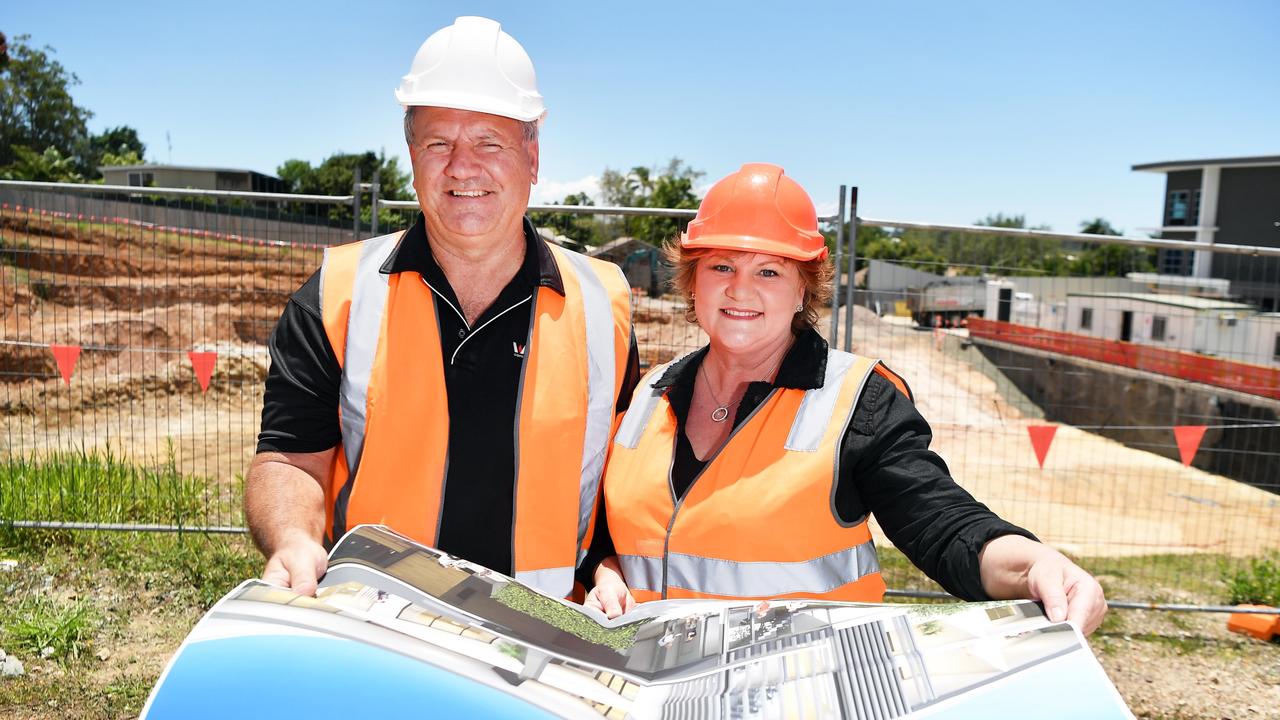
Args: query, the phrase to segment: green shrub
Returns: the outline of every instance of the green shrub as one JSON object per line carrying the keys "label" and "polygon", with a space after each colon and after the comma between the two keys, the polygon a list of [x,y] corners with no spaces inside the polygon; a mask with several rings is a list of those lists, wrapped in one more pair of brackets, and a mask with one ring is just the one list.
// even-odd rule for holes
{"label": "green shrub", "polygon": [[1227,586],[1231,604],[1256,604],[1280,607],[1280,553],[1271,553],[1267,557],[1250,559],[1248,568],[1234,570],[1224,569],[1223,579]]}

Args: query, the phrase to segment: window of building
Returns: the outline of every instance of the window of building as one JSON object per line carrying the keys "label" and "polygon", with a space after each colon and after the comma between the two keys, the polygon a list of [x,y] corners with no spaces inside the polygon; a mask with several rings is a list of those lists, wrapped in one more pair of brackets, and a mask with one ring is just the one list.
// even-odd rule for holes
{"label": "window of building", "polygon": [[1080,329],[1087,330],[1092,329],[1092,320],[1093,314],[1091,308],[1082,308],[1080,319]]}
{"label": "window of building", "polygon": [[154,187],[154,177],[153,173],[147,172],[130,172],[128,175],[128,182],[130,186],[137,187]]}
{"label": "window of building", "polygon": [[1198,189],[1193,192],[1193,198],[1191,212],[1191,225],[1199,225],[1200,208],[1201,198],[1201,191]]}
{"label": "window of building", "polygon": [[1155,341],[1164,341],[1166,336],[1167,320],[1166,316],[1153,316],[1151,334],[1151,339]]}
{"label": "window of building", "polygon": [[1275,340],[1273,351],[1273,359],[1280,361],[1280,333],[1276,333]]}
{"label": "window of building", "polygon": [[1192,253],[1188,251],[1160,249],[1158,253],[1158,259],[1159,271],[1164,274],[1177,275],[1189,275],[1191,271],[1191,265]]}
{"label": "window of building", "polygon": [[1167,225],[1172,226],[1187,225],[1190,213],[1191,192],[1187,190],[1176,190],[1170,192]]}

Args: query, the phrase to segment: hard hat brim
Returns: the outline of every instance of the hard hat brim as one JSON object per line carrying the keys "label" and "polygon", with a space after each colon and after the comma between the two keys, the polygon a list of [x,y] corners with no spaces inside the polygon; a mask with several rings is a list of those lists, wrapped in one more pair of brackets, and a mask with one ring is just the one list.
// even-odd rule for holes
{"label": "hard hat brim", "polygon": [[533,109],[521,109],[509,104],[495,102],[482,96],[450,93],[413,94],[397,89],[395,95],[397,102],[403,107],[437,107],[490,114],[509,118],[524,122],[542,122],[546,115],[546,110],[541,108]]}
{"label": "hard hat brim", "polygon": [[778,256],[804,262],[824,258],[829,254],[825,243],[810,251],[803,251],[794,244],[755,236],[722,234],[714,235],[702,235],[691,242],[686,234],[681,236],[681,247],[685,249],[717,249],[735,251],[760,253]]}

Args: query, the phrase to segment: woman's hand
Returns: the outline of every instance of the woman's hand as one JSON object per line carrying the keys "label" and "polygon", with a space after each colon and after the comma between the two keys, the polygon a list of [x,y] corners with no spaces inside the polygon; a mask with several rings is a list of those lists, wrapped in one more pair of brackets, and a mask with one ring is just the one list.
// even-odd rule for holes
{"label": "woman's hand", "polygon": [[630,611],[635,607],[636,602],[631,594],[620,569],[616,556],[612,556],[602,561],[594,573],[595,586],[586,596],[585,605],[599,610],[611,619]]}
{"label": "woman's hand", "polygon": [[1057,550],[1021,536],[1007,535],[989,541],[979,555],[980,571],[984,590],[994,599],[1028,598],[1040,601],[1049,620],[1056,622],[1071,621],[1087,635],[1097,629],[1108,610],[1102,587],[1093,577]]}

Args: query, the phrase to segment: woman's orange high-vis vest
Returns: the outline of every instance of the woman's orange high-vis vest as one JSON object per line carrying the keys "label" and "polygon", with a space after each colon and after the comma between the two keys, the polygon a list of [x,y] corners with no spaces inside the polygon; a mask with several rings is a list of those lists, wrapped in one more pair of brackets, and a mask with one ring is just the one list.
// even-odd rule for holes
{"label": "woman's orange high-vis vest", "polygon": [[[384,274],[378,270],[394,251],[402,232],[326,249],[321,275],[321,310],[326,334],[342,368],[339,414],[343,433],[327,490],[327,528],[332,542],[348,529],[362,523],[384,524],[422,544],[437,544],[449,438],[448,407],[435,299],[419,273]],[[570,595],[574,572],[589,545],[602,470],[629,353],[631,330],[629,285],[618,267],[552,246],[566,294],[540,286],[533,297],[532,320],[517,400],[513,567],[516,579],[556,596]],[[493,437],[495,443],[512,443],[511,436]]]}
{"label": "woman's orange high-vis vest", "polygon": [[775,388],[710,460],[679,501],[673,499],[669,475],[675,449],[677,424],[663,389],[652,387],[668,366],[657,367],[640,384],[616,434],[603,484],[609,528],[627,584],[638,601],[672,598],[811,598],[839,601],[881,602],[885,589],[866,518],[852,525],[840,521],[833,504],[839,471],[839,448],[866,380],[880,366],[878,361],[829,349],[823,387],[809,390]]}

